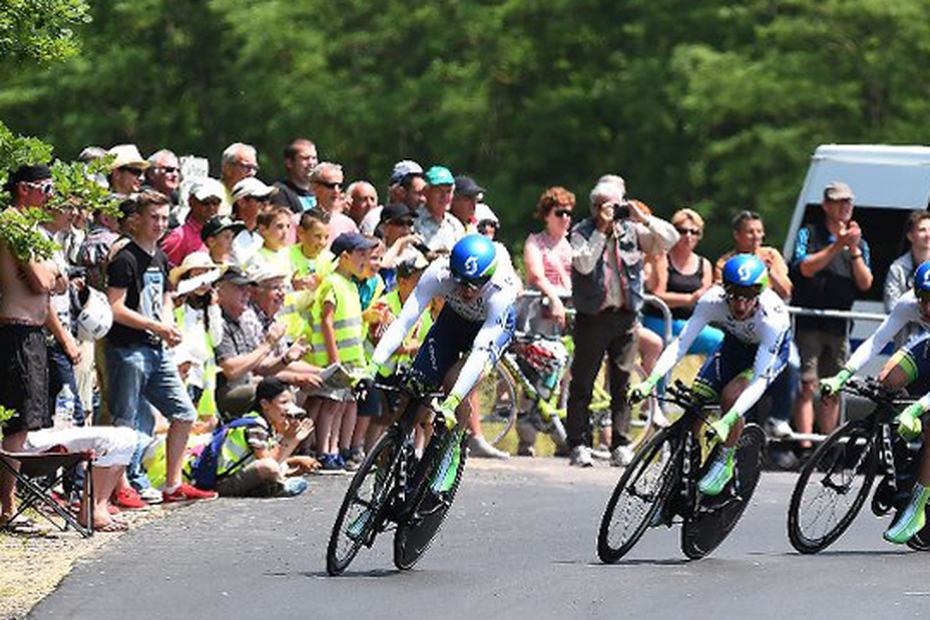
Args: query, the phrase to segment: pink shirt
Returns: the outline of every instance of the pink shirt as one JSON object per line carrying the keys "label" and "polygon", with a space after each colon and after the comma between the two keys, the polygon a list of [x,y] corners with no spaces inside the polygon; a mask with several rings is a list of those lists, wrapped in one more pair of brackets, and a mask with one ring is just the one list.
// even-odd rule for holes
{"label": "pink shirt", "polygon": [[572,288],[571,279],[572,250],[568,237],[563,237],[560,241],[556,242],[545,232],[529,234],[525,244],[536,247],[541,254],[545,277],[553,285],[567,294],[571,293]]}
{"label": "pink shirt", "polygon": [[340,234],[348,232],[358,232],[358,228],[355,222],[348,216],[342,213],[334,213],[336,212],[330,214],[330,224],[329,245],[331,246],[333,242]]}
{"label": "pink shirt", "polygon": [[201,238],[202,225],[189,218],[184,225],[173,230],[162,240],[162,248],[168,258],[171,265],[178,266],[189,253],[207,249]]}

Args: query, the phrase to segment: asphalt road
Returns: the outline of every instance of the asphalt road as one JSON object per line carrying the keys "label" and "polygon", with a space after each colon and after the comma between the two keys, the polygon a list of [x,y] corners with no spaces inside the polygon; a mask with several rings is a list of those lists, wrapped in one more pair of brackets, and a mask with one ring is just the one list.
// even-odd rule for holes
{"label": "asphalt road", "polygon": [[373,550],[363,550],[344,576],[330,579],[325,572],[325,549],[333,518],[348,477],[312,477],[312,493],[293,499],[219,501],[177,509],[165,519],[130,532],[108,546],[99,557],[79,564],[59,588],[33,610],[32,618],[142,618],[417,618],[647,618],[651,620],[691,618],[919,618],[930,603],[930,556],[883,543],[880,533],[887,524],[865,509],[846,535],[830,549],[816,556],[800,556],[791,547],[786,534],[786,507],[795,475],[766,473],[737,531],[710,557],[696,562],[686,560],[678,548],[680,528],[650,530],[625,560],[612,566],[598,564],[595,551],[596,526],[619,472],[604,466],[580,472],[555,459],[513,459],[507,463],[470,462],[458,499],[437,541],[414,570],[402,573],[392,568],[390,535],[378,540]]}

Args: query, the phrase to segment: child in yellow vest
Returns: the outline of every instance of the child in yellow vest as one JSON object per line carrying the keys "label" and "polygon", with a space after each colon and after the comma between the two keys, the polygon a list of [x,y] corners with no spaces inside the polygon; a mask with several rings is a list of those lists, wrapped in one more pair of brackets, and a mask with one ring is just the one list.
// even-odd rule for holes
{"label": "child in yellow vest", "polygon": [[[363,345],[364,337],[362,311],[358,289],[353,280],[363,278],[373,249],[378,243],[357,233],[342,233],[334,240],[331,250],[338,260],[335,270],[325,278],[318,288],[313,306],[311,327],[309,361],[321,367],[339,362],[349,373],[366,365]],[[357,410],[352,389],[322,387],[312,393],[307,409],[317,423],[316,441],[319,460],[324,471],[339,471],[345,469],[345,461],[339,453],[339,446],[348,449],[355,426]]]}
{"label": "child in yellow vest", "polygon": [[312,307],[316,292],[325,277],[331,273],[335,266],[335,257],[327,247],[329,236],[329,217],[327,213],[319,210],[310,210],[301,214],[297,231],[298,242],[288,248],[293,290],[285,296],[285,304],[279,316],[287,326],[287,333],[294,341],[308,330]]}

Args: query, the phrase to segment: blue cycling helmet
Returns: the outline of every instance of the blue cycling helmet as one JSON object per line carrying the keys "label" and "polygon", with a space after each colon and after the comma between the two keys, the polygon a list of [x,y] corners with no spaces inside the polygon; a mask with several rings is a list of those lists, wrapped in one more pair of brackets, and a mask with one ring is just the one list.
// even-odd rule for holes
{"label": "blue cycling helmet", "polygon": [[755,256],[750,254],[737,254],[726,262],[723,269],[723,284],[725,288],[734,287],[756,287],[761,292],[768,284],[767,270],[763,262]]}
{"label": "blue cycling helmet", "polygon": [[918,266],[914,275],[914,292],[919,295],[922,293],[930,293],[930,261],[926,261]]}
{"label": "blue cycling helmet", "polygon": [[470,234],[459,240],[453,248],[450,257],[450,267],[453,277],[462,283],[476,285],[482,285],[490,279],[496,270],[497,264],[496,250],[493,242],[485,236],[478,234]]}

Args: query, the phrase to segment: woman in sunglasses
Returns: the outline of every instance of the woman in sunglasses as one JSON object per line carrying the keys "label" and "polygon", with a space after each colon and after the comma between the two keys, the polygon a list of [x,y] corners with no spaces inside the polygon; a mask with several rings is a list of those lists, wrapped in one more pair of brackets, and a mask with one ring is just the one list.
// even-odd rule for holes
{"label": "woman in sunglasses", "polygon": [[[658,257],[647,284],[648,289],[667,304],[671,311],[673,320],[673,336],[679,335],[687,320],[691,316],[699,298],[709,289],[713,282],[713,265],[708,259],[696,253],[695,249],[703,235],[704,219],[692,209],[684,208],[674,212],[671,222],[679,234],[679,239],[667,254]],[[692,345],[689,353],[708,354],[714,351],[722,340],[723,334],[717,328],[707,327]],[[663,315],[654,306],[645,305],[643,325],[660,336],[664,333],[665,325]]]}
{"label": "woman in sunglasses", "polygon": [[555,186],[545,190],[537,202],[536,215],[546,225],[543,231],[529,235],[524,245],[524,258],[528,287],[540,291],[549,301],[548,311],[539,323],[532,325],[535,331],[557,336],[564,327],[566,314],[563,299],[571,296],[571,275],[572,249],[568,238],[573,210],[576,203],[576,195],[562,187]]}

